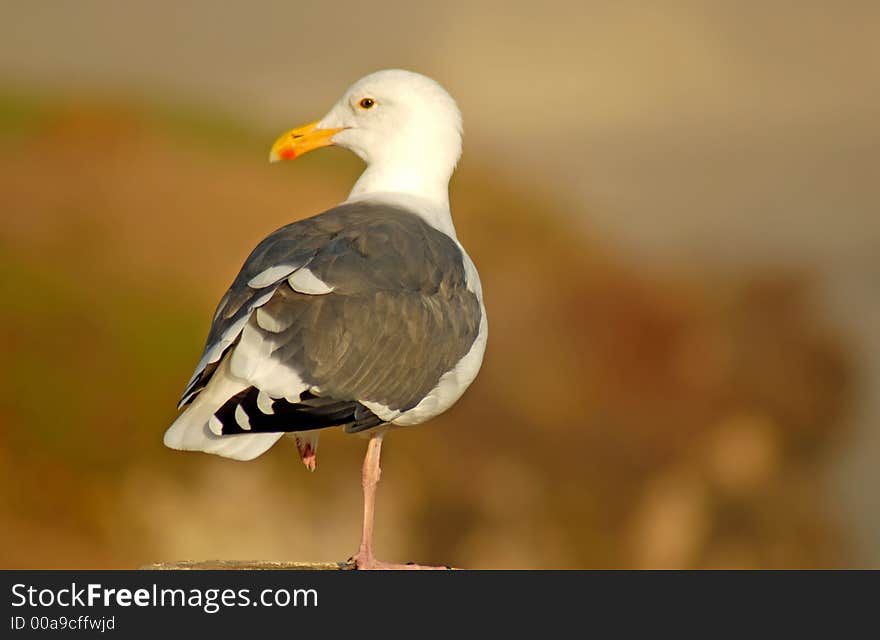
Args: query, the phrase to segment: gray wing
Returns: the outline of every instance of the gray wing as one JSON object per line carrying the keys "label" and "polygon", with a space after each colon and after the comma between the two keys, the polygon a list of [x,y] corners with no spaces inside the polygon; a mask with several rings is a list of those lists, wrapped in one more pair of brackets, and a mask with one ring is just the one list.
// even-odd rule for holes
{"label": "gray wing", "polygon": [[209,382],[220,360],[229,352],[232,373],[251,385],[228,400],[215,414],[224,427],[222,433],[301,431],[341,424],[354,431],[374,426],[417,405],[469,350],[478,333],[482,311],[477,295],[469,289],[462,254],[455,241],[405,210],[374,204],[348,204],[275,231],[255,248],[217,308],[201,362],[184,393],[180,406],[188,404]]}

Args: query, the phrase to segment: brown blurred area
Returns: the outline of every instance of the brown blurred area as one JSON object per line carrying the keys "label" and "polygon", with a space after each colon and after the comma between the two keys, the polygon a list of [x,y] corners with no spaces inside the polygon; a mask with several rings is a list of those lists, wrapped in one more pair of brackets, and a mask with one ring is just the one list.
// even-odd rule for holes
{"label": "brown blurred area", "polygon": [[[466,154],[451,188],[458,234],[480,269],[490,320],[489,344],[481,375],[457,406],[429,424],[393,432],[386,440],[377,516],[379,557],[480,568],[788,568],[879,566],[880,356],[875,320],[880,319],[876,166],[876,79],[858,73],[871,48],[863,24],[877,9],[798,10],[796,15],[715,9],[689,2],[665,14],[602,3],[559,3],[559,12],[454,4],[417,15],[404,3],[392,2],[355,24],[317,5],[244,5],[226,12],[200,2],[174,6],[82,2],[75,11],[16,8],[0,30],[0,288],[0,568],[129,568],[164,559],[343,560],[356,550],[361,514],[360,465],[366,442],[334,431],[322,434],[316,474],[306,472],[288,440],[247,464],[164,448],[160,440],[200,352],[214,306],[254,243],[281,224],[319,212],[344,198],[361,166],[342,150],[326,150],[278,167],[265,162],[272,134],[322,114],[349,82],[378,67],[403,66],[429,73],[448,86],[465,110]],[[337,21],[333,38],[305,29],[292,53],[281,25],[293,21]],[[838,64],[850,70],[852,88],[839,76],[832,96],[818,81]]]}

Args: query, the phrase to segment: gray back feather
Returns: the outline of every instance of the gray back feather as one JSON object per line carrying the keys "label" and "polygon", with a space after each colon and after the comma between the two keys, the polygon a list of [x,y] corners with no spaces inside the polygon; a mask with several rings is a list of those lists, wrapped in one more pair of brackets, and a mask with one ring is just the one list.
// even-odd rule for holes
{"label": "gray back feather", "polygon": [[[469,350],[478,334],[482,311],[478,297],[469,289],[461,251],[455,241],[407,210],[378,204],[349,203],[308,219],[287,225],[268,236],[253,250],[216,311],[202,360],[180,403],[187,404],[207,383],[223,353],[232,348],[247,321],[276,345],[271,357],[294,369],[322,397],[363,402],[374,402],[402,411],[414,407]],[[318,296],[292,290],[286,279],[290,272],[303,266],[333,290]],[[257,308],[271,319],[271,331],[258,324],[252,316]],[[278,272],[278,281],[249,286],[259,275]]]}

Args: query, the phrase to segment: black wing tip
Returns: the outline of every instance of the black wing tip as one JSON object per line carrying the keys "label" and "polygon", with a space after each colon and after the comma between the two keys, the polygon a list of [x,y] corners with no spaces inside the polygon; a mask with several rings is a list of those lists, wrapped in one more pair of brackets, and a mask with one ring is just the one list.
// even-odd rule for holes
{"label": "black wing tip", "polygon": [[347,433],[356,433],[379,425],[384,422],[365,406],[357,401],[337,401],[331,398],[320,397],[308,392],[301,395],[300,402],[292,403],[283,398],[271,400],[272,413],[264,413],[258,405],[259,389],[251,386],[230,398],[214,415],[221,422],[221,435],[231,435],[253,433],[283,433],[308,431],[334,427],[344,427]]}

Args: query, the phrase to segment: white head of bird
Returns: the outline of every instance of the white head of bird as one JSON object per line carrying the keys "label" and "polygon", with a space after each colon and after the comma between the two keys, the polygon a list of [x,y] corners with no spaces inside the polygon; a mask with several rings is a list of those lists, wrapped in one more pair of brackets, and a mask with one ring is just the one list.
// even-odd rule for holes
{"label": "white head of bird", "polygon": [[271,161],[291,159],[317,148],[330,145],[337,145],[354,151],[368,166],[352,190],[349,200],[382,193],[407,195],[428,201],[432,206],[449,212],[448,184],[460,156],[462,145],[462,121],[460,112],[454,100],[439,83],[418,73],[396,69],[375,72],[355,82],[322,119],[283,134],[274,144],[270,156]]}

